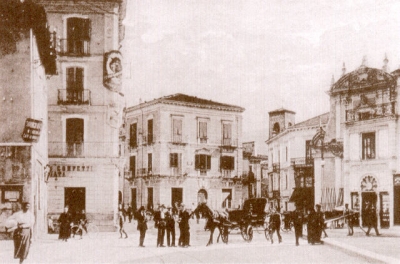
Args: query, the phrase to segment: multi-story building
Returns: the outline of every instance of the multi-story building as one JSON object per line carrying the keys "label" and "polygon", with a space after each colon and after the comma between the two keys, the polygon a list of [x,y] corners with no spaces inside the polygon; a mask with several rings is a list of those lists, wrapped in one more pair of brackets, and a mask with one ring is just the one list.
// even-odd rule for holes
{"label": "multi-story building", "polygon": [[306,208],[314,207],[314,184],[315,186],[313,153],[311,146],[312,139],[320,127],[325,127],[328,121],[329,113],[324,114],[295,124],[295,112],[282,108],[269,112],[269,138],[266,142],[268,149],[268,176],[269,180],[268,195],[270,206],[280,208],[286,211],[295,209],[292,203],[297,203]]}
{"label": "multi-story building", "polygon": [[48,210],[50,215],[59,215],[67,205],[71,213],[85,211],[88,218],[95,222],[103,229],[112,228],[118,205],[119,155],[119,129],[122,118],[123,98],[121,91],[122,59],[119,50],[123,34],[122,20],[125,14],[125,0],[75,1],[57,1],[37,0],[46,10],[49,26],[57,35],[57,64],[58,74],[48,79],[48,149],[50,172],[48,187]]}
{"label": "multi-story building", "polygon": [[130,203],[135,207],[143,205],[153,209],[158,204],[173,205],[177,202],[182,202],[188,207],[197,206],[198,202],[207,202],[212,208],[231,208],[239,206],[242,201],[242,185],[240,177],[242,173],[242,152],[241,148],[242,122],[242,113],[244,109],[240,107],[216,102],[182,94],[174,94],[137,105],[126,109],[125,118],[128,163],[125,175],[126,181],[124,185],[124,203]]}
{"label": "multi-story building", "polygon": [[[385,57],[383,69],[370,68],[365,65],[365,59],[360,67],[347,74],[343,66],[343,74],[337,82],[333,82],[330,91],[330,120],[326,130],[316,135],[318,159],[314,158],[316,167],[323,168],[320,172],[315,171],[319,178],[324,178],[326,174],[335,179],[336,185],[340,184],[344,191],[344,202],[350,204],[351,209],[359,211],[362,225],[365,207],[367,202],[375,204],[379,215],[378,222],[381,227],[388,227],[394,224],[400,224],[400,166],[398,160],[400,150],[399,145],[400,135],[398,131],[399,125],[398,112],[399,90],[398,81],[400,69],[390,73],[386,70],[388,61]],[[316,199],[324,199],[324,193],[316,193]],[[328,159],[321,158],[321,150],[329,155]]]}
{"label": "multi-story building", "polygon": [[268,156],[264,155],[256,154],[255,147],[255,141],[249,142],[243,142],[243,170],[242,179],[243,185],[248,187],[243,189],[244,198],[255,197],[267,197],[268,179],[268,174],[264,172],[268,165]]}
{"label": "multi-story building", "polygon": [[32,211],[36,218],[33,232],[35,237],[39,236],[47,232],[46,218],[47,214],[47,202],[46,167],[48,163],[47,152],[47,90],[46,77],[55,73],[55,50],[50,48],[50,35],[47,28],[44,10],[39,6],[31,2],[9,1],[0,1],[0,31],[2,35],[0,41],[0,151],[0,232],[4,232],[4,221],[14,212],[20,209],[19,205],[23,202],[30,202]]}

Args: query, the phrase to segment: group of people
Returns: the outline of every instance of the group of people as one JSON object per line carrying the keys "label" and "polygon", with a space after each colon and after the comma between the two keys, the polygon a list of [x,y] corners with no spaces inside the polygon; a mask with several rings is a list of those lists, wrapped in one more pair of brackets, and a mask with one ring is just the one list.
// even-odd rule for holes
{"label": "group of people", "polygon": [[[87,225],[87,220],[86,215],[84,210],[80,211],[81,212],[76,212],[73,214],[69,211],[69,207],[67,206],[66,206],[63,213],[61,213],[58,219],[58,223],[60,224],[59,236],[58,238],[63,241],[67,242],[70,237],[74,237],[76,235],[80,235],[80,239],[82,236],[83,232],[87,232],[86,223]],[[71,229],[72,225],[76,225],[76,229]]]}
{"label": "group of people", "polygon": [[[144,244],[145,237],[148,227],[147,223],[152,214],[154,222],[154,224],[157,229],[157,247],[165,247],[165,235],[167,236],[166,241],[167,247],[174,247],[178,246],[185,247],[190,247],[190,228],[189,221],[192,215],[185,207],[183,204],[179,205],[176,203],[174,207],[162,205],[159,206],[156,211],[152,212],[148,211],[142,205],[136,213],[131,215],[137,220],[137,229],[140,233],[139,243],[139,247],[145,247]],[[124,228],[125,216],[123,210],[123,206],[119,206],[118,219],[120,238],[122,238],[124,233],[126,239],[128,236]],[[176,245],[176,234],[175,236],[176,223],[178,223],[180,233],[177,245]]]}

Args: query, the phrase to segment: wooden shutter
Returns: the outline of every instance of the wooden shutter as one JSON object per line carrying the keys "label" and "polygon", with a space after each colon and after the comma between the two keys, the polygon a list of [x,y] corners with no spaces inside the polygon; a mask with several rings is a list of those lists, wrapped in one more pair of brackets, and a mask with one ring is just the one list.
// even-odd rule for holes
{"label": "wooden shutter", "polygon": [[211,156],[209,155],[205,156],[207,157],[206,160],[207,171],[208,170],[212,169],[211,168]]}

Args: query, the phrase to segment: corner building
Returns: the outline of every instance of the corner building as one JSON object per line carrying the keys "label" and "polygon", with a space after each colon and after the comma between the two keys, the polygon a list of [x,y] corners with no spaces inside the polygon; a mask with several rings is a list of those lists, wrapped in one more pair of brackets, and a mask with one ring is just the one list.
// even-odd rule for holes
{"label": "corner building", "polygon": [[87,217],[99,226],[100,230],[114,230],[113,223],[118,204],[119,150],[119,129],[123,106],[123,94],[121,94],[122,68],[122,58],[119,49],[123,34],[122,20],[124,19],[126,2],[121,0],[77,1],[55,1],[37,0],[45,8],[51,30],[57,35],[57,75],[48,79],[48,149],[49,161],[48,202],[48,214],[57,217],[67,205],[72,214],[85,210]]}
{"label": "corner building", "polygon": [[188,208],[195,206],[200,202],[207,202],[209,206],[216,209],[223,208],[235,208],[242,204],[242,183],[241,179],[242,171],[242,113],[245,109],[240,107],[216,102],[182,94],[174,94],[127,108],[125,114],[125,124],[127,147],[126,153],[127,161],[124,186],[124,204],[131,203],[135,209],[142,205],[148,208],[155,208],[159,204],[171,205],[181,202]]}

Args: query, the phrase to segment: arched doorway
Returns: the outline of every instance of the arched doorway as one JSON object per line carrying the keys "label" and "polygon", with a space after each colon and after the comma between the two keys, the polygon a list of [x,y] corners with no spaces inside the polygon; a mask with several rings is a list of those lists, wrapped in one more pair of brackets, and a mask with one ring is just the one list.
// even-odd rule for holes
{"label": "arched doorway", "polygon": [[206,190],[204,189],[200,189],[198,192],[198,200],[197,198],[198,203],[207,203],[208,195]]}
{"label": "arched doorway", "polygon": [[362,221],[362,225],[365,226],[365,217],[366,209],[367,205],[373,205],[376,209],[377,207],[377,195],[376,191],[378,185],[376,179],[372,176],[366,176],[362,179],[361,183],[362,199],[361,213]]}

